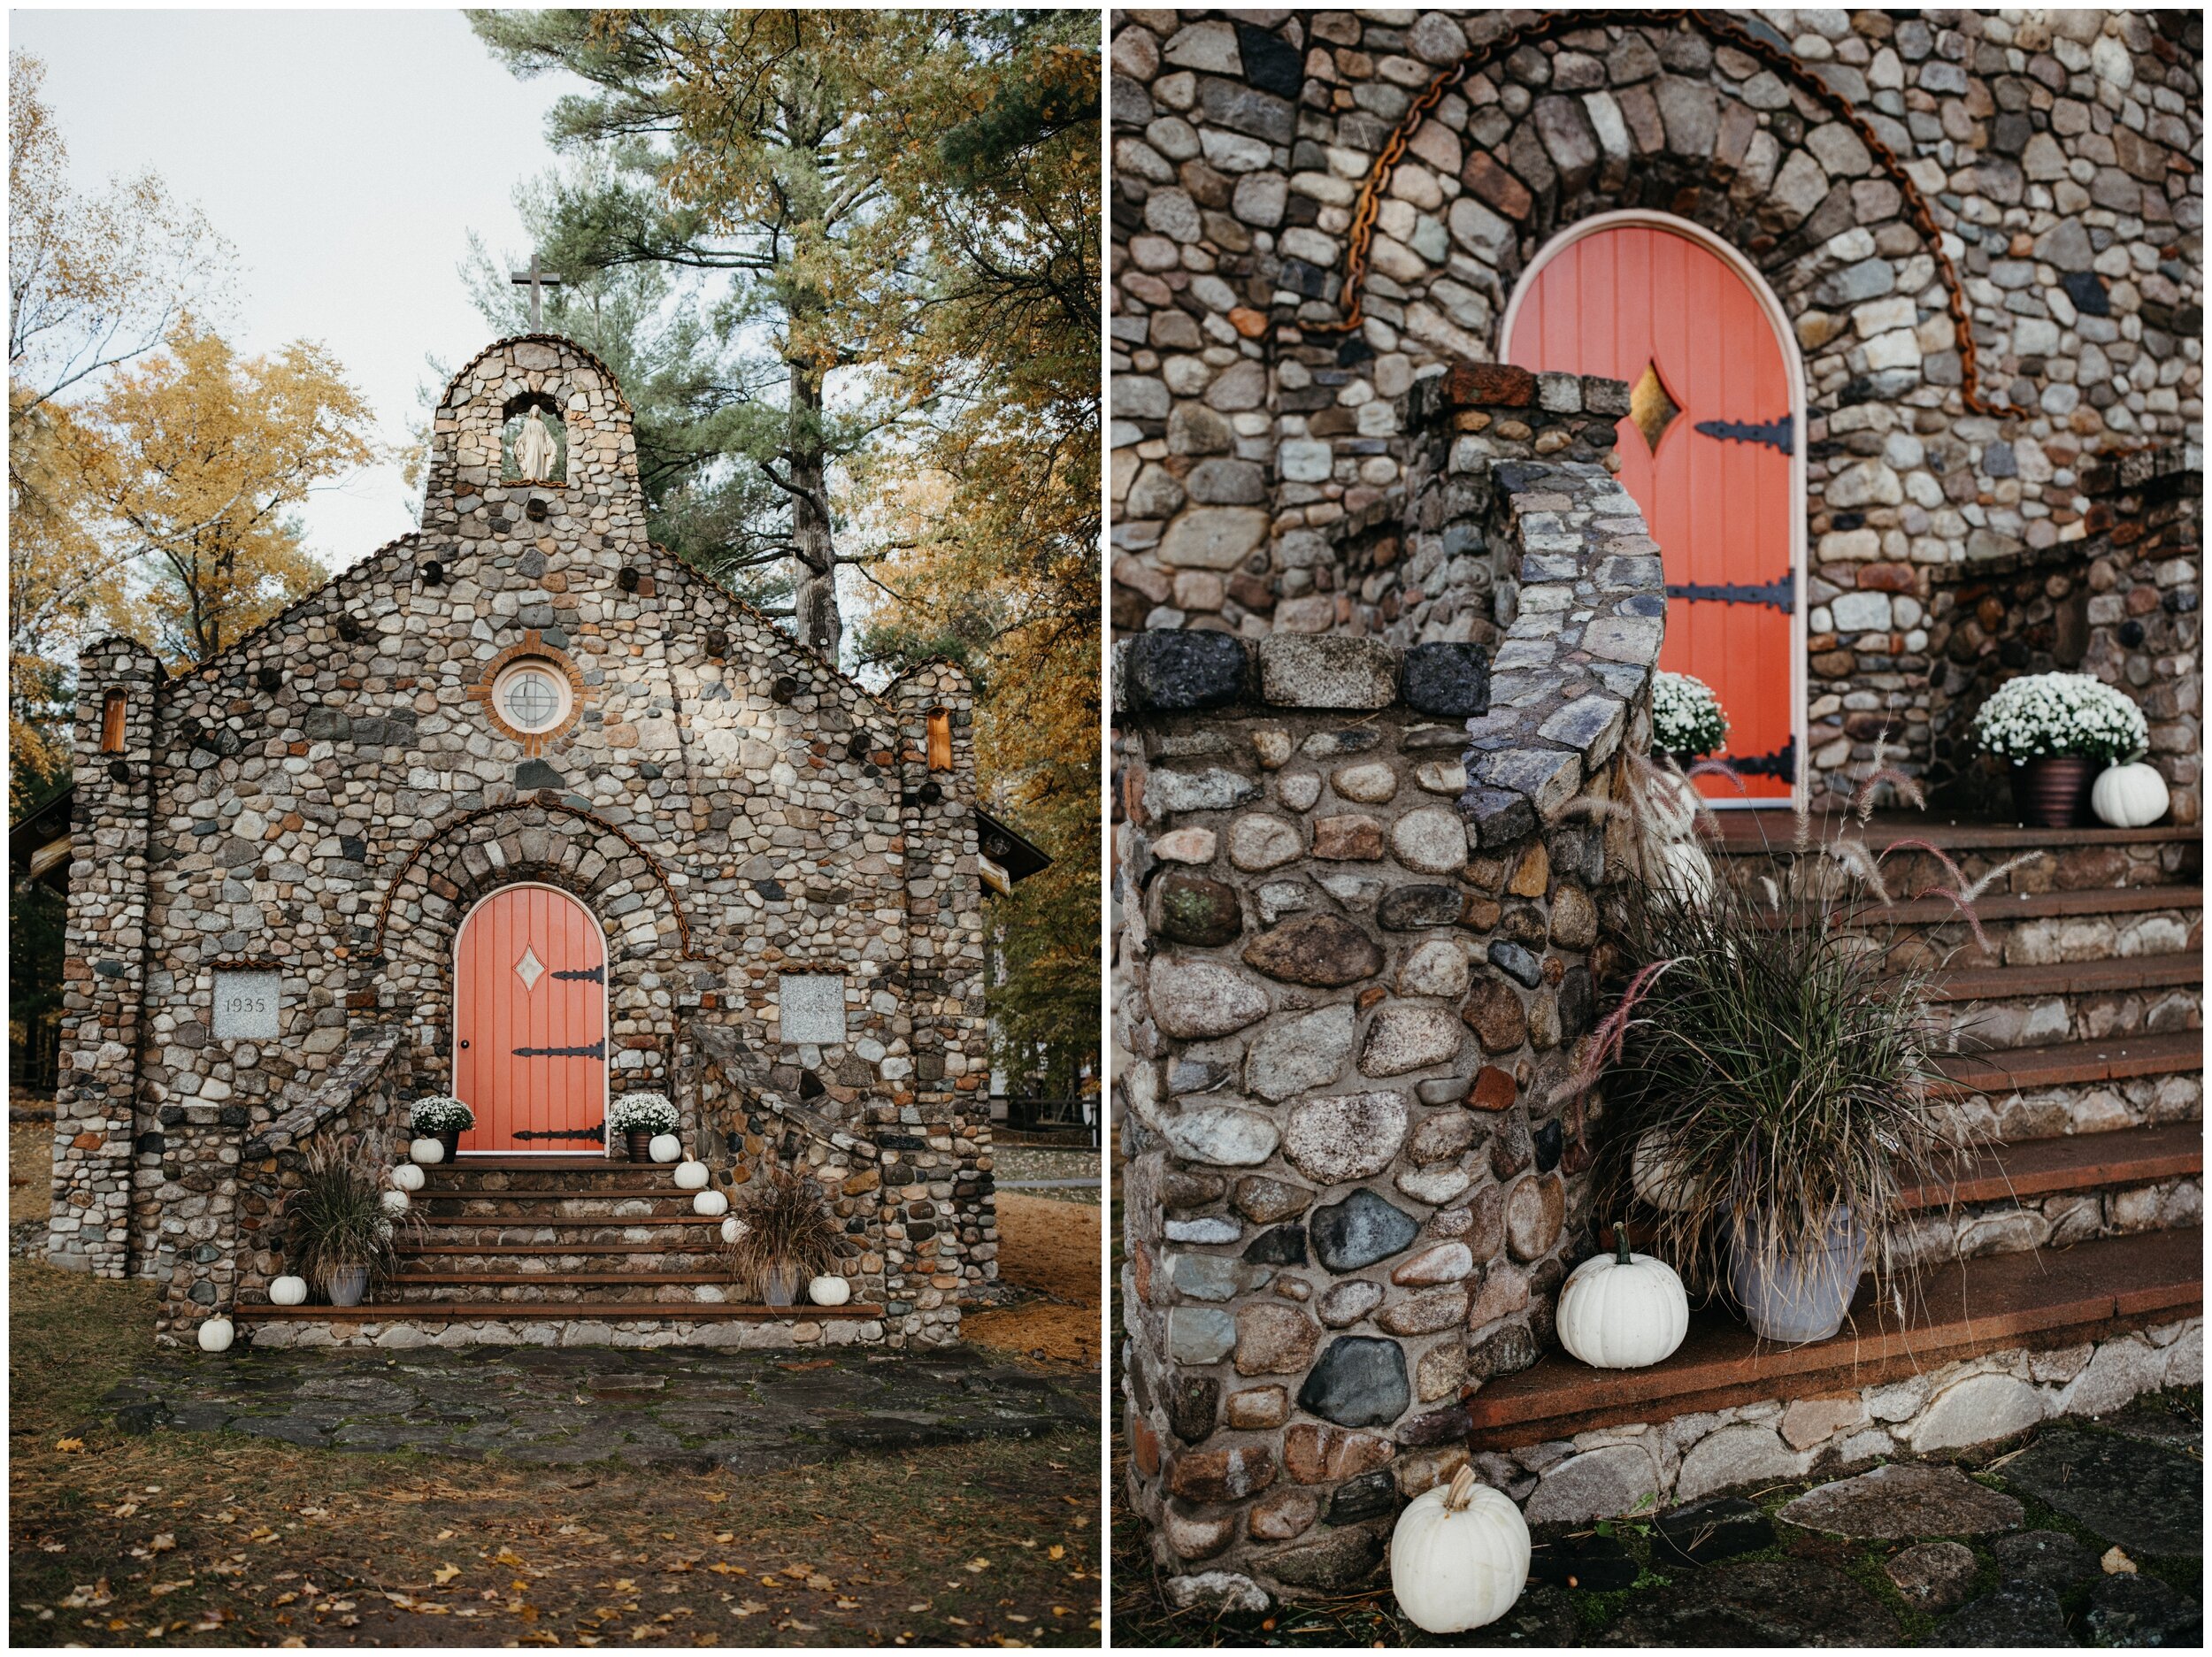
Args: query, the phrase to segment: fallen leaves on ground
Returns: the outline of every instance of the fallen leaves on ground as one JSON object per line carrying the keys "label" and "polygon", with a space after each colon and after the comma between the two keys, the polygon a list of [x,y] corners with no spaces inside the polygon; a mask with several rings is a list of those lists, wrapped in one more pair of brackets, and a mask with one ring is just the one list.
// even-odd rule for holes
{"label": "fallen leaves on ground", "polygon": [[1011,1307],[968,1314],[963,1320],[963,1336],[977,1345],[1044,1361],[1096,1368],[1100,1352],[1102,1208],[1001,1191],[997,1197],[1001,1279],[1037,1297]]}

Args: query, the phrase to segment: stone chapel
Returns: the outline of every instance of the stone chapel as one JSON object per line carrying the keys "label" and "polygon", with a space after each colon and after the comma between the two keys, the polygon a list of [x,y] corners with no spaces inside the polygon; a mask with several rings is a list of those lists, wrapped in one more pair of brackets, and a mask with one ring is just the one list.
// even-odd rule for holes
{"label": "stone chapel", "polygon": [[[931,1344],[956,1337],[962,1300],[995,1277],[981,922],[984,883],[1026,846],[977,811],[970,684],[956,668],[932,664],[872,693],[649,541],[628,407],[611,371],[569,340],[534,333],[495,342],[458,372],[437,407],[421,527],[361,561],[204,664],[173,675],[134,640],[104,638],[82,655],[50,1255],[60,1264],[161,1283],[165,1339],[226,1313],[250,1339],[275,1343]],[[405,1149],[409,1102],[454,1092],[477,1112],[456,1162],[430,1171],[396,1276],[359,1308],[267,1303],[284,1263],[283,1195],[319,1143],[362,1135]],[[732,1194],[770,1163],[803,1168],[823,1185],[841,1227],[844,1306],[770,1308],[716,1278],[718,1229],[661,1170],[622,1162],[603,1126],[611,1099],[642,1090],[676,1102],[686,1147]]]}

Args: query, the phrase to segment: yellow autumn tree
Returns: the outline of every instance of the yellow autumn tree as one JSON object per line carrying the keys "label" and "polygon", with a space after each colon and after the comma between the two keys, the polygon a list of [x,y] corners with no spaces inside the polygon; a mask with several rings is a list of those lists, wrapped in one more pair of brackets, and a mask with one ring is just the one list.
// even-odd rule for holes
{"label": "yellow autumn tree", "polygon": [[81,486],[105,527],[107,541],[141,576],[124,602],[147,625],[157,648],[178,662],[202,662],[326,579],[326,572],[304,548],[295,510],[315,488],[375,459],[376,449],[361,434],[373,420],[369,406],[323,348],[299,341],[270,356],[241,359],[227,341],[186,320],[160,357],[119,371],[86,422],[99,441],[86,449]]}

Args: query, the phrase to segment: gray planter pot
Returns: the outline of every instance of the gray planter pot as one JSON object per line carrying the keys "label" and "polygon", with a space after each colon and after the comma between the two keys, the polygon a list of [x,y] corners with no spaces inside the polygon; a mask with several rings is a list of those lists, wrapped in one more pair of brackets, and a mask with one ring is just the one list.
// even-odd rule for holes
{"label": "gray planter pot", "polygon": [[333,1306],[351,1308],[362,1304],[366,1293],[370,1274],[369,1269],[364,1266],[335,1269],[330,1273],[328,1285]]}
{"label": "gray planter pot", "polygon": [[1866,1231],[1848,1212],[1839,1212],[1832,1223],[1824,1245],[1807,1254],[1778,1254],[1763,1247],[1759,1222],[1734,1215],[1732,1221],[1729,1282],[1731,1290],[1754,1332],[1762,1339],[1783,1344],[1802,1344],[1829,1338],[1839,1331],[1859,1282],[1868,1240]]}
{"label": "gray planter pot", "polygon": [[764,1304],[773,1307],[790,1307],[795,1302],[803,1274],[795,1264],[778,1263],[763,1268],[758,1274],[758,1286]]}

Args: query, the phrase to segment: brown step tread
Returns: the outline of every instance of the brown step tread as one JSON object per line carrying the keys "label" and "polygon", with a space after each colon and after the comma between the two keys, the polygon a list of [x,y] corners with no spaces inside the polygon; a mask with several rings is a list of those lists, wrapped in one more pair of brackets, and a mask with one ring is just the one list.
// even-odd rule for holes
{"label": "brown step tread", "polygon": [[426,1171],[476,1170],[521,1171],[644,1171],[673,1164],[642,1163],[596,1155],[483,1153],[463,1150],[456,1160],[425,1165]]}
{"label": "brown step tread", "polygon": [[403,1257],[445,1255],[490,1255],[509,1256],[698,1253],[713,1253],[722,1247],[719,1239],[679,1239],[655,1242],[511,1244],[425,1244],[395,1243],[395,1253]]}
{"label": "brown step tread", "polygon": [[1638,1370],[1597,1370],[1555,1349],[1517,1374],[1486,1382],[1465,1401],[1473,1449],[1509,1448],[1632,1423],[1653,1423],[1750,1402],[1800,1398],[1873,1385],[2008,1347],[2071,1345],[2118,1331],[2193,1316],[2201,1308],[2202,1231],[2192,1228],[2090,1240],[2066,1249],[2002,1254],[1932,1267],[1920,1276],[1920,1303],[1902,1327],[1871,1277],[1862,1283],[1849,1322],[1831,1339],[1793,1347],[1762,1344],[1737,1317],[1715,1306],[1694,1310],[1683,1346],[1661,1364]]}
{"label": "brown step tread", "polygon": [[2018,1091],[2039,1087],[2113,1080],[2202,1069],[2203,1032],[2193,1030],[2043,1046],[1994,1049],[1981,1053],[1941,1055],[1937,1064],[1948,1079],[1933,1091],[1947,1094]]}
{"label": "brown step tread", "polygon": [[2163,1125],[2023,1141],[1986,1148],[1949,1187],[1910,1187],[1901,1194],[1901,1203],[1909,1209],[1939,1206],[1950,1196],[1962,1202],[1979,1202],[2149,1183],[2198,1174],[2202,1170],[2202,1124],[2196,1121]]}
{"label": "brown step tread", "polygon": [[2039,995],[2126,991],[2201,984],[2202,955],[2187,952],[2023,966],[1963,968],[1944,973],[1931,987],[1931,999],[1942,1001],[1998,1001]]}
{"label": "brown step tread", "polygon": [[[2200,886],[2164,886],[2092,888],[2024,894],[2003,893],[1987,893],[1972,906],[1982,924],[2101,915],[2202,909],[2203,892]],[[1958,909],[1946,898],[1926,897],[1885,904],[1845,905],[1842,917],[1851,925],[1881,924],[1919,925],[1964,921]],[[1801,919],[1816,912],[1811,905],[1797,905],[1793,912]],[[1783,917],[1763,916],[1763,924],[1774,928],[1783,924]]]}
{"label": "brown step tread", "polygon": [[724,1217],[693,1215],[630,1216],[551,1216],[537,1218],[523,1216],[453,1216],[417,1213],[416,1217],[422,1224],[438,1226],[543,1228],[561,1226],[576,1227],[693,1226],[718,1228]]}
{"label": "brown step tread", "polygon": [[833,1308],[809,1305],[783,1308],[723,1302],[497,1302],[426,1301],[367,1304],[352,1308],[306,1305],[240,1304],[232,1316],[242,1322],[329,1322],[473,1323],[523,1321],[674,1322],[871,1319],[885,1316],[883,1306],[850,1304]]}
{"label": "brown step tread", "polygon": [[471,1186],[439,1186],[427,1185],[411,1194],[417,1201],[432,1199],[479,1201],[511,1199],[519,1201],[608,1201],[680,1197],[687,1201],[697,1193],[669,1185],[655,1186],[574,1188],[491,1188]]}
{"label": "brown step tread", "polygon": [[461,1287],[474,1285],[677,1285],[727,1286],[731,1281],[727,1272],[575,1272],[400,1271],[390,1280],[396,1284],[413,1285],[449,1285]]}
{"label": "brown step tread", "polygon": [[[1811,840],[1816,847],[1839,838],[1847,830],[1878,849],[1902,839],[1920,839],[1946,850],[2062,849],[2085,846],[2195,842],[2202,837],[2200,826],[2170,824],[2124,830],[2099,825],[2058,829],[2025,826],[1906,811],[1876,812],[1865,825],[1844,815],[1823,815],[1811,819]],[[1793,853],[1796,825],[1789,811],[1729,809],[1712,813],[1719,829],[1717,848],[1731,854]]]}

